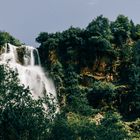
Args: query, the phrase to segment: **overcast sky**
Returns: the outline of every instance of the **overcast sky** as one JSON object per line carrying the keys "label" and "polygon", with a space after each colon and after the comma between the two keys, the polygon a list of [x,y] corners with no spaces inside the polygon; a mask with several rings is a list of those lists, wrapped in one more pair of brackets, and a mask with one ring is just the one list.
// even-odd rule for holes
{"label": "overcast sky", "polygon": [[111,20],[114,20],[119,14],[123,14],[131,19],[136,23],[140,23],[140,0],[0,0],[0,30],[9,32],[10,33],[14,36],[19,39],[23,42],[29,45],[33,45],[37,46],[38,44],[35,43],[35,39],[40,32],[52,32],[61,31],[66,29],[71,26],[83,28],[87,26],[90,21],[96,17],[102,14],[106,17],[107,17]]}

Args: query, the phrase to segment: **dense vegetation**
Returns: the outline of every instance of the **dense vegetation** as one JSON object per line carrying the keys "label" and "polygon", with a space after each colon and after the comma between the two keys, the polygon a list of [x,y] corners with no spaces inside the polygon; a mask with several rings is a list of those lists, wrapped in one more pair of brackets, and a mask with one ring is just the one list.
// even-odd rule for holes
{"label": "dense vegetation", "polygon": [[[50,105],[50,109],[49,107],[46,111],[42,104],[48,104],[48,97],[45,97],[41,99],[35,100],[33,99],[29,89],[27,89],[23,86],[19,84],[19,81],[17,77],[17,73],[13,71],[7,66],[0,65],[0,140],[23,140],[30,139],[34,140],[47,138],[50,132],[48,130],[52,124],[51,123],[54,117],[54,108],[55,106]],[[48,116],[49,113],[49,118]]]}
{"label": "dense vegetation", "polygon": [[[48,70],[54,79],[56,86],[62,114],[60,116],[59,121],[57,121],[53,131],[54,137],[53,139],[85,139],[83,140],[92,139],[110,139],[114,140],[123,139],[128,136],[132,139],[140,138],[139,131],[140,133],[140,123],[139,119],[140,115],[140,46],[140,24],[136,25],[126,17],[120,14],[115,21],[111,22],[106,18],[101,15],[95,19],[84,29],[70,27],[69,29],[62,32],[51,33],[43,32],[36,38],[37,42],[40,43],[39,51],[40,53],[42,64],[46,70]],[[100,116],[98,121],[99,125],[95,125],[97,120],[98,115]],[[121,127],[126,129],[122,131]],[[107,127],[104,122],[108,123]],[[111,120],[115,117],[114,121]],[[95,121],[95,124],[91,123]],[[117,121],[122,123],[115,122]]]}
{"label": "dense vegetation", "polygon": [[[101,15],[95,19],[84,29],[70,27],[69,29],[62,32],[50,33],[44,32],[40,33],[36,40],[40,45],[38,49],[40,54],[42,65],[47,72],[48,70],[50,75],[53,79],[56,86],[60,109],[60,113],[52,120],[48,119],[47,115],[44,113],[42,105],[44,98],[36,101],[31,98],[29,90],[23,87],[18,85],[18,79],[13,79],[16,77],[14,72],[10,71],[8,68],[0,67],[0,112],[1,112],[0,121],[0,139],[18,139],[22,140],[26,139],[45,140],[110,140],[140,140],[140,24],[136,25],[126,17],[120,14],[115,21],[110,21]],[[53,105],[48,112],[51,114],[53,110]],[[0,43],[4,40],[0,38]]]}
{"label": "dense vegetation", "polygon": [[15,38],[8,33],[9,32],[0,31],[0,46],[1,48],[4,44],[5,46],[5,43],[10,43],[14,45],[19,46],[21,45],[20,41]]}

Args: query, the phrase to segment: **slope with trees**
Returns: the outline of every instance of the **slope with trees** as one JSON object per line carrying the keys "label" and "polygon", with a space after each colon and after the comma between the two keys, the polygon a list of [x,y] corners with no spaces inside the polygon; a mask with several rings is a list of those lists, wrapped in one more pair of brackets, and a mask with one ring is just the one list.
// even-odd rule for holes
{"label": "slope with trees", "polygon": [[[46,112],[42,105],[47,102],[48,104],[48,97],[36,100],[33,99],[29,89],[20,85],[17,77],[17,73],[14,72],[7,66],[0,65],[0,139],[5,140],[14,140],[18,139],[23,140],[27,139],[40,140],[123,140],[139,140],[140,138],[140,67],[140,24],[135,25],[133,21],[122,15],[119,15],[115,21],[110,21],[101,15],[90,22],[88,26],[84,29],[72,27],[62,32],[50,33],[44,32],[40,33],[36,40],[40,45],[38,49],[40,56],[42,65],[53,79],[56,87],[59,102],[60,112],[54,116],[52,114],[54,110],[54,106],[50,106],[49,110]],[[0,32],[0,48],[2,48],[5,43],[10,43],[16,45],[20,45],[20,42],[13,37],[8,33],[4,32]]]}
{"label": "slope with trees", "polygon": [[[60,133],[62,132],[57,130],[61,128],[67,130],[57,139],[66,139],[68,132],[68,137],[70,134],[70,139],[112,139],[112,140],[119,139],[134,139],[138,139],[140,130],[139,127],[139,105],[140,101],[139,94],[139,50],[140,28],[139,24],[135,25],[133,22],[123,15],[119,15],[115,21],[110,21],[101,15],[91,21],[87,27],[83,29],[72,27],[62,32],[50,33],[45,33],[47,32],[40,33],[36,40],[40,45],[39,50],[43,67],[51,73],[56,85],[61,83],[63,86],[57,87],[58,93],[61,89],[59,99],[61,110],[60,119],[58,116],[58,123],[56,120],[56,125],[53,129],[55,138],[55,133]],[[95,132],[91,132],[91,137],[83,136],[80,131],[85,129],[77,125],[83,121],[78,120],[81,118],[87,120],[92,120],[95,124],[89,123],[83,125],[87,125],[87,136],[91,129]],[[71,128],[70,120],[74,121],[74,117],[77,120],[76,129]],[[110,123],[109,128],[102,131],[104,123],[101,122],[104,121]],[[55,65],[57,61],[61,67],[57,68],[57,73],[52,69]],[[122,123],[115,123],[114,117]],[[96,118],[98,115],[103,117],[97,121]],[[101,132],[98,135],[98,126]],[[55,80],[55,79],[59,77],[59,81]],[[62,120],[63,125],[59,124]],[[119,130],[117,124],[120,124]],[[106,138],[107,133],[110,134]],[[99,120],[99,125],[96,124]],[[122,126],[125,130],[121,129]]]}

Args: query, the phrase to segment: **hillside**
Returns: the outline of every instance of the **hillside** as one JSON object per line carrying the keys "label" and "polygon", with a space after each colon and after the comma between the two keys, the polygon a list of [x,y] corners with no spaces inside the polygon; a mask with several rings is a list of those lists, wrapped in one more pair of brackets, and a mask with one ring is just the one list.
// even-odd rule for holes
{"label": "hillside", "polygon": [[[115,21],[109,21],[108,19],[101,15],[91,21],[84,29],[72,27],[64,31],[53,33],[43,32],[39,34],[36,40],[39,44],[38,53],[36,48],[35,50],[35,54],[40,55],[41,64],[48,77],[52,78],[54,82],[58,99],[58,105],[60,112],[55,114],[56,105],[52,96],[52,102],[45,92],[44,97],[35,100],[32,98],[32,94],[28,87],[19,84],[18,73],[12,70],[7,66],[0,65],[0,139],[5,140],[14,140],[18,139],[23,140],[100,140],[140,140],[140,24],[134,24],[133,21],[123,15],[119,15]],[[10,43],[17,46],[22,45],[19,41],[6,32],[0,32],[0,56],[3,52],[4,43]],[[17,49],[18,58],[21,65],[24,65],[24,52],[22,48]],[[44,106],[44,104],[47,104],[47,112]],[[38,87],[39,85],[34,86]]]}
{"label": "hillside", "polygon": [[[136,25],[126,17],[120,14],[115,21],[110,21],[101,15],[95,19],[84,29],[70,27],[69,29],[62,32],[51,33],[43,32],[35,39],[40,45],[39,50],[42,63],[45,69],[49,71],[55,82],[57,89],[58,96],[62,112],[66,115],[65,122],[69,126],[57,126],[58,128],[65,127],[70,131],[72,122],[73,125],[75,119],[77,119],[76,127],[78,127],[77,132],[73,130],[74,135],[78,135],[79,139],[93,139],[93,137],[87,136],[86,132],[82,132],[85,124],[83,125],[79,123],[86,123],[79,118],[84,118],[87,122],[90,118],[94,121],[95,116],[101,115],[101,126],[104,125],[104,121],[110,121],[104,116],[111,112],[110,117],[115,113],[115,118],[117,113],[121,118],[119,120],[122,128],[126,125],[126,130],[130,136],[135,135],[139,140],[140,125],[139,127],[140,107],[140,91],[139,87],[140,81],[140,62],[139,52],[140,44],[140,24]],[[110,126],[112,130],[103,130],[112,132],[102,132],[104,133],[108,133],[109,136],[103,137],[101,135],[101,139],[122,139],[124,138],[120,137],[115,133],[123,133],[121,132],[117,132],[118,128],[114,129]],[[90,132],[91,123],[86,131]],[[116,125],[114,122],[108,122],[112,125]],[[113,138],[115,134],[117,138]]]}

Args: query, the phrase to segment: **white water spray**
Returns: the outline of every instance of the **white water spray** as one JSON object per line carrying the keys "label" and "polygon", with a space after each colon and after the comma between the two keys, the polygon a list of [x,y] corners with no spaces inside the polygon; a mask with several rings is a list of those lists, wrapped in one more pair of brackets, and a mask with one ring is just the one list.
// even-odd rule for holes
{"label": "white water spray", "polygon": [[4,48],[3,52],[0,56],[0,64],[8,64],[8,66],[14,70],[16,70],[19,76],[18,75],[21,85],[22,83],[25,87],[29,87],[30,90],[33,96],[33,98],[37,99],[39,97],[43,97],[45,93],[46,95],[47,93],[48,97],[52,95],[51,94],[56,98],[56,92],[55,87],[52,80],[51,79],[47,77],[42,68],[41,68],[39,55],[37,49],[34,48],[29,46],[23,46],[17,47],[10,44],[7,44]]}

